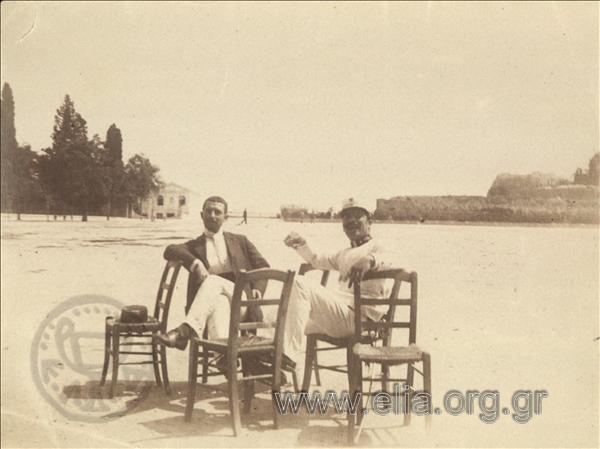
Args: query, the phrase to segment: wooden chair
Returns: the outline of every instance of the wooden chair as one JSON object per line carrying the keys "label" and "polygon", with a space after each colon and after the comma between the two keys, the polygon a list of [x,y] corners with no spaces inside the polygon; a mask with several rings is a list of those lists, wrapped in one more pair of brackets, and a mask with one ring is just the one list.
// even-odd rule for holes
{"label": "wooden chair", "polygon": [[[302,385],[302,390],[307,392],[310,386],[312,372],[314,371],[317,386],[321,386],[320,375],[320,369],[324,369],[346,374],[348,373],[347,364],[329,365],[320,365],[318,361],[318,352],[344,349],[348,352],[348,346],[352,338],[337,338],[331,337],[325,334],[317,334],[307,334],[306,351],[304,373]],[[302,263],[299,269],[299,275],[304,275],[311,271],[317,270],[308,263]],[[327,284],[330,273],[328,270],[320,270],[322,274],[320,282],[324,288]],[[323,342],[327,343],[327,347],[319,347],[319,342]]]}
{"label": "wooden chair", "polygon": [[[363,393],[363,381],[373,382],[373,376],[363,377],[363,362],[372,365],[380,364],[382,368],[382,376],[381,381],[383,390],[388,391],[389,382],[405,382],[409,387],[409,407],[415,393],[414,386],[414,372],[420,373],[423,378],[423,390],[431,396],[431,359],[429,354],[416,346],[417,302],[417,276],[415,272],[408,273],[402,270],[379,271],[365,274],[364,280],[379,279],[393,279],[394,283],[389,298],[385,299],[362,298],[360,282],[354,285],[355,334],[350,361],[350,391],[352,403],[357,399],[357,394],[361,395],[361,404],[355,415],[348,414],[348,438],[350,443],[357,443],[363,421],[363,397],[372,396],[371,392]],[[377,322],[361,319],[361,314],[355,312],[368,305],[388,305],[388,310],[383,319]],[[392,346],[392,331],[397,328],[408,329],[408,346]],[[407,364],[407,378],[390,378],[390,366]],[[382,345],[376,346],[359,342],[363,335],[376,332],[381,339]],[[409,321],[398,321],[395,317],[397,307],[409,307]],[[404,299],[398,298],[402,281],[410,284],[410,298]],[[431,412],[431,401],[429,399],[425,425],[430,426]],[[405,425],[410,423],[410,407],[404,417]],[[422,371],[415,367],[415,363],[422,363]]]}
{"label": "wooden chair", "polygon": [[[308,392],[311,380],[311,374],[314,370],[316,385],[321,386],[320,375],[320,370],[323,369],[348,375],[348,382],[350,382],[348,370],[348,364],[354,340],[352,336],[340,338],[332,337],[326,334],[308,334],[306,347],[305,366],[302,387],[302,391]],[[318,362],[318,353],[324,351],[331,351],[334,350],[346,350],[346,363],[340,363],[333,365],[323,365]],[[299,274],[303,275],[313,270],[317,270],[307,263],[303,263],[300,267]],[[329,279],[330,271],[326,270],[318,270],[322,271],[321,284],[325,287]],[[369,336],[365,335],[362,339],[364,343],[372,343],[373,339]],[[326,346],[318,345],[325,342]]]}
{"label": "wooden chair", "polygon": [[[168,261],[163,271],[156,298],[153,316],[149,317],[145,323],[123,323],[118,319],[110,316],[106,318],[105,327],[105,349],[104,362],[100,385],[105,385],[110,360],[112,357],[112,380],[110,388],[110,397],[113,397],[118,377],[118,370],[120,365],[135,365],[152,364],[157,385],[165,387],[166,392],[170,395],[171,391],[168,376],[166,352],[165,347],[157,343],[156,336],[159,332],[166,332],[166,327],[170,305],[176,282],[181,266],[179,262]],[[120,355],[149,357],[151,360],[133,361],[120,361]],[[140,346],[151,346],[151,350],[138,350]],[[162,373],[162,382],[159,366]]]}
{"label": "wooden chair", "polygon": [[[218,352],[214,352],[209,349],[210,345],[205,345],[202,350],[201,360],[202,370],[201,380],[202,384],[206,384],[209,377],[220,376],[224,376],[220,366],[217,365],[217,361],[221,359],[224,356]],[[288,372],[292,377],[292,383],[295,392],[299,392],[299,387],[296,372],[296,364],[290,359],[284,356],[281,368],[284,372]],[[208,327],[203,330],[202,340],[208,340]]]}
{"label": "wooden chair", "polygon": [[[249,412],[254,390],[254,380],[271,383],[273,395],[272,400],[274,427],[278,428],[280,415],[275,400],[274,392],[281,392],[281,371],[283,355],[283,339],[289,299],[295,273],[291,270],[287,272],[266,268],[246,272],[242,270],[237,276],[231,303],[229,338],[211,340],[192,338],[190,342],[188,388],[188,394],[185,412],[185,420],[190,422],[193,411],[198,377],[204,376],[198,373],[198,365],[204,366],[203,355],[206,351],[217,354],[226,359],[226,372],[221,374],[227,376],[230,409],[234,434],[239,435],[241,431],[241,420],[239,406],[238,380],[244,383],[244,409]],[[275,281],[283,284],[279,297],[272,299],[248,300],[251,296],[242,294],[248,291],[250,284],[259,280]],[[268,307],[276,308],[276,321],[244,323],[240,322],[243,308],[249,307],[249,303],[258,304],[264,309]],[[264,374],[255,374],[251,373],[252,361],[261,356],[271,362],[271,372]],[[251,331],[265,328],[274,328],[274,337],[270,338],[254,335]],[[239,358],[242,362],[242,371],[238,367]]]}

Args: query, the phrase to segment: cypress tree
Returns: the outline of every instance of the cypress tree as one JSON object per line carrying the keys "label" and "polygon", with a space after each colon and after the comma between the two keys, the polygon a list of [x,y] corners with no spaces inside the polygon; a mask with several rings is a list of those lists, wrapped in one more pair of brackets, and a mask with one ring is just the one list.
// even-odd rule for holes
{"label": "cypress tree", "polygon": [[102,173],[100,161],[100,154],[103,150],[101,140],[96,136],[88,142],[86,121],[76,110],[73,102],[67,94],[63,103],[56,112],[52,138],[52,147],[42,150],[46,153],[40,159],[40,174],[43,184],[51,199],[54,208],[61,208],[63,216],[74,210],[82,214],[82,221],[87,221],[88,211],[102,200]]}
{"label": "cypress tree", "polygon": [[113,123],[107,131],[102,160],[104,175],[104,182],[105,194],[107,199],[106,212],[106,217],[109,221],[116,203],[123,195],[124,171],[124,167],[122,159],[122,137],[120,129]]}
{"label": "cypress tree", "polygon": [[5,83],[1,91],[0,114],[0,153],[1,203],[0,207],[3,212],[11,210],[15,192],[15,174],[14,174],[18,145],[16,138],[15,119],[15,105],[12,90],[9,84]]}

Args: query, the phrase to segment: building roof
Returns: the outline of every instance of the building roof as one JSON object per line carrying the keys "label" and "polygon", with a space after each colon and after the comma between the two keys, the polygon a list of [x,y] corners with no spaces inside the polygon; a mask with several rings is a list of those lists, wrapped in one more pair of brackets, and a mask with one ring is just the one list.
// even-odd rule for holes
{"label": "building roof", "polygon": [[169,182],[164,185],[164,187],[160,189],[160,191],[175,190],[185,193],[199,196],[201,195],[197,192],[181,185],[173,182]]}

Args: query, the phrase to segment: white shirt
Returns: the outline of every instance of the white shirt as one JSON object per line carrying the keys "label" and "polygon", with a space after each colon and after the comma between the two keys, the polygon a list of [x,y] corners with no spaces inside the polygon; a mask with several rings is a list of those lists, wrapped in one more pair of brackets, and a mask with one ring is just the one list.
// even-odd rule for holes
{"label": "white shirt", "polygon": [[[204,233],[206,240],[206,256],[209,266],[208,270],[210,274],[220,274],[233,271],[229,259],[226,245],[222,230],[219,230],[216,234],[205,229]],[[191,264],[190,271],[194,271],[196,264],[201,263],[201,261],[197,259]]]}
{"label": "white shirt", "polygon": [[[364,257],[370,256],[374,258],[375,262],[373,270],[379,271],[387,269],[400,268],[398,254],[385,249],[377,240],[373,238],[361,246],[346,248],[331,254],[315,254],[308,245],[304,244],[296,249],[300,256],[315,268],[326,270],[337,270],[340,274],[339,291],[353,295],[353,291],[348,282],[352,266],[359,260]],[[384,280],[377,279],[362,282],[361,289],[363,296],[382,299],[390,294]],[[376,321],[380,319],[383,314],[380,307],[365,307],[365,315]]]}

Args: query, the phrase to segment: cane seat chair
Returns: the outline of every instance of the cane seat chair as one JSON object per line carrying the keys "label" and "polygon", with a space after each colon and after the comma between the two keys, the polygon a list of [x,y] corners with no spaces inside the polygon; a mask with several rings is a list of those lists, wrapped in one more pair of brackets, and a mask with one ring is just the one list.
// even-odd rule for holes
{"label": "cane seat chair", "polygon": [[[318,352],[343,349],[347,349],[351,339],[349,338],[337,338],[331,337],[325,334],[315,333],[307,335],[305,363],[303,380],[302,385],[302,391],[308,391],[310,385],[312,373],[314,370],[316,385],[321,386],[320,369],[324,369],[347,374],[347,364],[327,365],[323,365],[319,364],[318,357]],[[299,269],[298,275],[305,275],[312,271],[322,271],[320,283],[325,288],[331,274],[329,270],[321,270],[313,268],[311,264],[307,263],[302,263]],[[319,342],[323,342],[327,344],[325,347],[319,346]]]}
{"label": "cane seat chair", "polygon": [[[157,342],[156,337],[159,332],[165,333],[171,301],[181,266],[181,262],[167,261],[162,274],[157,293],[153,314],[144,323],[124,323],[118,318],[107,316],[105,322],[105,342],[104,361],[100,385],[105,385],[111,357],[112,359],[112,376],[109,395],[113,397],[117,384],[119,368],[122,365],[142,365],[149,364],[153,365],[155,379],[158,386],[164,386],[167,394],[171,394],[168,372],[166,353],[165,347]],[[134,361],[122,360],[120,356],[133,356],[144,359]],[[145,349],[149,346],[151,350]]]}
{"label": "cane seat chair", "polygon": [[[240,403],[238,387],[240,381],[244,387],[244,410],[249,412],[254,392],[254,380],[271,384],[274,426],[278,429],[280,416],[274,394],[281,391],[281,376],[283,353],[283,341],[288,305],[295,273],[291,270],[287,272],[266,268],[249,271],[242,271],[238,273],[231,302],[229,337],[212,340],[194,337],[190,342],[188,381],[188,393],[185,411],[185,421],[191,421],[198,381],[204,374],[198,374],[198,366],[204,366],[203,355],[207,352],[219,355],[227,362],[225,372],[219,373],[227,377],[229,404],[234,433],[237,437],[241,431]],[[276,298],[248,299],[253,296],[242,294],[248,291],[251,284],[260,280],[279,283],[282,291]],[[274,307],[277,313],[268,315],[277,317],[275,321],[265,320],[261,322],[241,322],[242,310],[253,304],[259,305],[264,311]],[[259,358],[270,361],[269,372],[256,374],[252,369],[253,363]],[[256,331],[269,328],[275,331],[273,337],[259,336]],[[241,371],[238,365],[238,360],[241,360]]]}
{"label": "cane seat chair", "polygon": [[[361,283],[354,284],[355,330],[349,364],[350,380],[350,391],[352,404],[360,394],[360,408],[357,413],[348,415],[348,438],[350,443],[356,443],[363,426],[363,399],[377,393],[371,393],[370,388],[374,380],[374,365],[381,365],[381,379],[382,389],[389,393],[389,382],[404,382],[408,389],[408,404],[405,404],[404,415],[404,425],[410,424],[412,399],[416,392],[414,385],[414,376],[415,372],[423,377],[423,391],[430,396],[426,406],[426,425],[430,426],[431,412],[431,355],[416,345],[417,305],[417,274],[413,272],[409,273],[401,269],[367,273],[363,280],[382,279],[394,280],[389,298],[383,299],[364,298],[361,294]],[[357,313],[363,306],[388,305],[388,310],[383,319],[377,322],[361,319],[361,313]],[[392,339],[393,330],[399,328],[408,329],[408,345],[395,345],[396,341]],[[407,365],[406,378],[390,378],[390,366]],[[377,333],[380,338],[379,345],[367,344],[360,341],[363,335]],[[399,298],[401,283],[410,283],[410,298]],[[396,318],[399,308],[409,308],[399,315],[408,315],[408,320]],[[370,373],[367,377],[363,376],[363,365],[369,365]],[[369,392],[363,392],[363,381],[370,382]],[[416,365],[418,364],[423,365],[420,370]]]}
{"label": "cane seat chair", "polygon": [[[320,370],[327,370],[347,375],[350,383],[348,368],[353,342],[353,336],[345,337],[332,337],[326,334],[319,333],[307,334],[305,363],[302,390],[308,392],[311,380],[311,374],[314,370],[316,385],[321,386],[320,374]],[[318,362],[318,352],[333,351],[336,350],[346,350],[346,358],[345,362],[325,365]],[[299,274],[305,274],[313,270],[322,271],[321,281],[321,285],[325,287],[330,275],[330,271],[326,270],[320,270],[313,268],[309,263],[303,263],[300,267]],[[376,334],[370,333],[362,336],[361,341],[366,344],[371,344],[380,337]]]}

